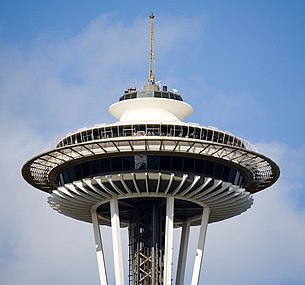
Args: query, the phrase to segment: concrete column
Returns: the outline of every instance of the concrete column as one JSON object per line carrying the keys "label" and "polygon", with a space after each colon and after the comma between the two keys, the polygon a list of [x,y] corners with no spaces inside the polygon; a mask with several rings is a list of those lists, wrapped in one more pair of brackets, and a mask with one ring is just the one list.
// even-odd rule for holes
{"label": "concrete column", "polygon": [[185,272],[188,246],[190,230],[190,221],[188,220],[183,223],[181,236],[180,241],[180,245],[178,261],[176,276],[176,285],[183,285],[184,281]]}
{"label": "concrete column", "polygon": [[121,238],[120,223],[119,214],[118,199],[116,198],[110,200],[111,223],[112,234],[113,246],[113,251],[114,265],[115,275],[116,285],[124,285],[124,277],[123,258],[122,251]]}
{"label": "concrete column", "polygon": [[98,221],[98,215],[95,208],[95,210],[92,210],[91,214],[92,216],[92,221],[93,225],[94,235],[96,246],[96,250],[98,265],[99,274],[100,280],[100,284],[103,285],[108,285],[107,275],[106,270],[104,256],[102,242],[100,228]]}
{"label": "concrete column", "polygon": [[166,200],[166,212],[165,233],[165,244],[164,265],[164,285],[171,285],[172,271],[172,262],[173,240],[173,233],[174,211],[174,197],[167,197]]}
{"label": "concrete column", "polygon": [[201,223],[199,236],[194,265],[192,280],[191,285],[197,285],[199,284],[199,280],[202,262],[203,257],[204,247],[207,229],[208,222],[209,220],[210,208],[208,207],[204,207],[203,212]]}

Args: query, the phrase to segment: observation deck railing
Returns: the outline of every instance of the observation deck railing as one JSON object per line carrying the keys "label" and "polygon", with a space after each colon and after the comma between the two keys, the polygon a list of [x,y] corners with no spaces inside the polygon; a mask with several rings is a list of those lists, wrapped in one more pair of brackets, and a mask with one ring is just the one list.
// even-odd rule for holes
{"label": "observation deck railing", "polygon": [[245,140],[233,135],[229,132],[220,130],[212,127],[201,127],[189,124],[185,125],[165,124],[128,124],[124,125],[118,124],[111,124],[109,125],[98,125],[92,128],[83,128],[74,133],[69,134],[58,142],[52,145],[51,149],[62,147],[68,145],[73,145],[86,142],[104,139],[123,137],[146,136],[176,137],[196,139],[203,141],[211,141],[216,143],[238,147],[257,152],[256,149],[252,144]]}

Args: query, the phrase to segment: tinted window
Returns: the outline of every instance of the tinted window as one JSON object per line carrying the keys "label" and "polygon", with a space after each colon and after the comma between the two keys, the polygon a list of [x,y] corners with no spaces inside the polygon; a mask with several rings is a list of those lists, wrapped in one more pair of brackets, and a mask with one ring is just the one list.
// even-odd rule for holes
{"label": "tinted window", "polygon": [[170,157],[166,156],[160,156],[160,168],[166,170],[170,170],[171,168],[171,161]]}
{"label": "tinted window", "polygon": [[215,178],[221,179],[222,175],[223,165],[218,163],[215,164],[215,169],[214,174]]}
{"label": "tinted window", "polygon": [[112,169],[112,171],[121,171],[122,169],[122,164],[121,157],[115,157],[111,159]]}
{"label": "tinted window", "polygon": [[184,165],[183,170],[187,172],[193,172],[194,164],[194,159],[192,158],[184,158]]}
{"label": "tinted window", "polygon": [[224,166],[223,173],[222,178],[223,176],[223,180],[228,181],[228,180],[230,173],[230,167],[226,166]]}
{"label": "tinted window", "polygon": [[206,161],[205,173],[208,175],[213,175],[214,169],[214,162],[210,161]]}
{"label": "tinted window", "polygon": [[90,166],[92,175],[95,175],[100,173],[101,172],[100,165],[100,161],[98,160],[94,160],[90,162]]}
{"label": "tinted window", "polygon": [[81,170],[81,165],[74,165],[73,167],[75,179],[77,180],[82,178],[83,176]]}
{"label": "tinted window", "polygon": [[100,175],[104,175],[112,171],[114,172],[129,171],[144,171],[148,170],[157,171],[182,171],[190,173],[195,173],[205,175],[233,183],[233,184],[242,185],[245,183],[245,179],[243,175],[238,172],[232,167],[206,160],[196,159],[189,157],[168,156],[150,155],[137,155],[133,156],[127,156],[117,157],[98,159],[81,163],[77,165],[71,166],[65,169],[57,176],[56,181],[61,185],[88,177],[92,177]]}
{"label": "tinted window", "polygon": [[111,170],[110,165],[110,160],[111,159],[107,158],[100,161],[101,172],[109,172]]}
{"label": "tinted window", "polygon": [[85,162],[81,164],[82,168],[82,171],[83,177],[89,177],[91,174],[89,162]]}
{"label": "tinted window", "polygon": [[125,156],[127,157],[122,157],[123,166],[123,170],[130,170],[134,168],[134,157],[132,156]]}
{"label": "tinted window", "polygon": [[181,157],[177,157],[173,156],[172,159],[172,169],[178,171],[182,171],[183,162],[183,158]]}
{"label": "tinted window", "polygon": [[200,159],[196,160],[195,161],[195,172],[198,173],[204,173],[205,167],[205,161],[203,160],[198,160]]}
{"label": "tinted window", "polygon": [[159,166],[160,156],[148,156],[147,159],[147,169],[151,170],[155,170],[159,169]]}

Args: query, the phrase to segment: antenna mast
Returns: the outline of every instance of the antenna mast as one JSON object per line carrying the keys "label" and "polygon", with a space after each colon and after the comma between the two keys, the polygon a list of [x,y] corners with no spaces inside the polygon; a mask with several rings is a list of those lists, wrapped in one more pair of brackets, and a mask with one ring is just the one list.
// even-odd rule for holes
{"label": "antenna mast", "polygon": [[150,46],[149,65],[148,84],[149,85],[154,85],[156,82],[156,62],[154,50],[154,15],[152,12],[149,17],[150,19]]}

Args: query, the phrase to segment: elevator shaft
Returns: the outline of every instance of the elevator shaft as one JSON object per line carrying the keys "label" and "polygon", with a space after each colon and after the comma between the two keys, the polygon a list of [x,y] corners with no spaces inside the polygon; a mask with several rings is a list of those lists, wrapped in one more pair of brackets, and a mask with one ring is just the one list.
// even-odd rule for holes
{"label": "elevator shaft", "polygon": [[135,206],[135,207],[130,216],[129,225],[129,285],[159,285],[163,284],[164,256],[165,238],[165,199],[150,199],[152,200],[138,201]]}

